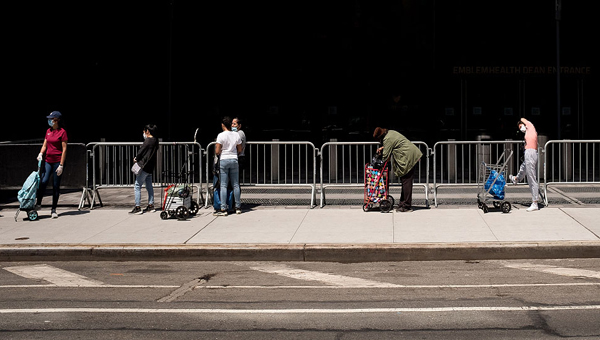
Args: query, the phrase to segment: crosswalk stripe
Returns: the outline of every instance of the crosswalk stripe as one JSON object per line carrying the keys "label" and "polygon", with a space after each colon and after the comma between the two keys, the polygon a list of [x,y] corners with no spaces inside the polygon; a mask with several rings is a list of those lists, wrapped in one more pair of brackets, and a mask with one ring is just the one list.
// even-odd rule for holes
{"label": "crosswalk stripe", "polygon": [[88,278],[84,276],[77,274],[51,266],[44,264],[39,265],[7,267],[2,268],[12,273],[26,278],[38,280],[44,280],[61,287],[92,287],[103,286],[102,282]]}
{"label": "crosswalk stripe", "polygon": [[510,268],[533,271],[546,273],[564,276],[575,277],[579,277],[600,278],[600,272],[582,269],[570,268],[566,268],[547,265],[527,263],[514,263],[505,263],[504,266]]}
{"label": "crosswalk stripe", "polygon": [[375,286],[380,287],[398,287],[398,285],[392,284],[345,276],[305,270],[292,268],[279,264],[267,264],[263,265],[255,265],[250,267],[251,269],[263,272],[271,273],[275,274],[300,280],[311,281],[317,281],[326,283],[331,285],[347,287],[354,287],[358,286],[363,287],[371,287]]}

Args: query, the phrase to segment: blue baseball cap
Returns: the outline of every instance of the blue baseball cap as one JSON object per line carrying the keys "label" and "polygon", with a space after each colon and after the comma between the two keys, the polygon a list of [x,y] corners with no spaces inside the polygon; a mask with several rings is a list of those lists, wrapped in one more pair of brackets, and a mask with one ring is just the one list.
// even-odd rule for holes
{"label": "blue baseball cap", "polygon": [[58,111],[54,111],[50,113],[51,114],[46,117],[46,118],[51,119],[57,118],[61,118],[62,114]]}

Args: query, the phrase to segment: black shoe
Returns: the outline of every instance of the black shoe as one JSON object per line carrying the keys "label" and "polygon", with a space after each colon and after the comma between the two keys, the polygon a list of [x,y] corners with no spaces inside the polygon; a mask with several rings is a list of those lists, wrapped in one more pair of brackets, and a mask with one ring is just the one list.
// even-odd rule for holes
{"label": "black shoe", "polygon": [[150,205],[149,205],[145,208],[143,209],[143,213],[150,212],[155,212],[155,209],[153,204],[152,204]]}
{"label": "black shoe", "polygon": [[411,208],[407,207],[402,206],[404,207],[400,207],[395,211],[400,212],[412,212],[414,211]]}
{"label": "black shoe", "polygon": [[131,214],[143,214],[143,212],[139,206],[137,206],[133,208],[132,211],[128,212]]}

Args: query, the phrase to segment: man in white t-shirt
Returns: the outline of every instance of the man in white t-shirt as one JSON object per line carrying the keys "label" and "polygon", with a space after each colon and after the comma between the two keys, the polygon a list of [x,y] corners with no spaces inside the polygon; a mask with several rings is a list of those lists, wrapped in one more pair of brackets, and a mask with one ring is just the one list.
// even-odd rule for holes
{"label": "man in white t-shirt", "polygon": [[236,214],[241,214],[238,156],[242,151],[242,142],[238,133],[232,131],[232,120],[227,116],[222,119],[221,125],[223,130],[217,137],[215,153],[220,156],[220,186],[221,210],[215,213],[216,216],[228,216],[227,199],[227,189],[230,179],[233,189]]}

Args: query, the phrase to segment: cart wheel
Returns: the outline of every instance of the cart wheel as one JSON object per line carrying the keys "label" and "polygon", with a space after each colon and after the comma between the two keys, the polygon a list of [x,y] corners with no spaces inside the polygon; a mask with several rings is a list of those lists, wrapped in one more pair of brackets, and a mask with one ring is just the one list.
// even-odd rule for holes
{"label": "cart wheel", "polygon": [[380,210],[383,212],[389,212],[392,208],[392,204],[389,200],[385,199],[380,202]]}
{"label": "cart wheel", "polygon": [[484,213],[488,213],[489,211],[489,209],[487,205],[486,204],[482,204],[482,209]]}
{"label": "cart wheel", "polygon": [[199,210],[199,206],[197,202],[193,201],[191,203],[189,214],[190,212],[190,215],[195,216]]}
{"label": "cart wheel", "polygon": [[363,211],[366,212],[369,210],[369,204],[367,203],[366,202],[363,206]]}
{"label": "cart wheel", "polygon": [[166,211],[162,211],[160,214],[160,218],[163,220],[169,219],[168,218],[168,213]]}
{"label": "cart wheel", "polygon": [[29,220],[34,221],[38,218],[38,214],[36,210],[30,210],[32,211],[28,211],[27,215],[28,215]]}
{"label": "cart wheel", "polygon": [[493,202],[494,208],[495,208],[497,209],[501,207],[501,206],[500,202],[496,201]]}
{"label": "cart wheel", "polygon": [[189,210],[184,206],[179,206],[176,210],[176,215],[178,219],[183,220],[187,219],[189,216]]}
{"label": "cart wheel", "polygon": [[510,212],[511,208],[511,204],[508,202],[503,202],[501,205],[502,211],[503,213],[507,213]]}
{"label": "cart wheel", "polygon": [[395,198],[394,200],[393,196],[389,195],[388,194],[387,199],[391,201],[391,203],[392,209],[395,204]]}

